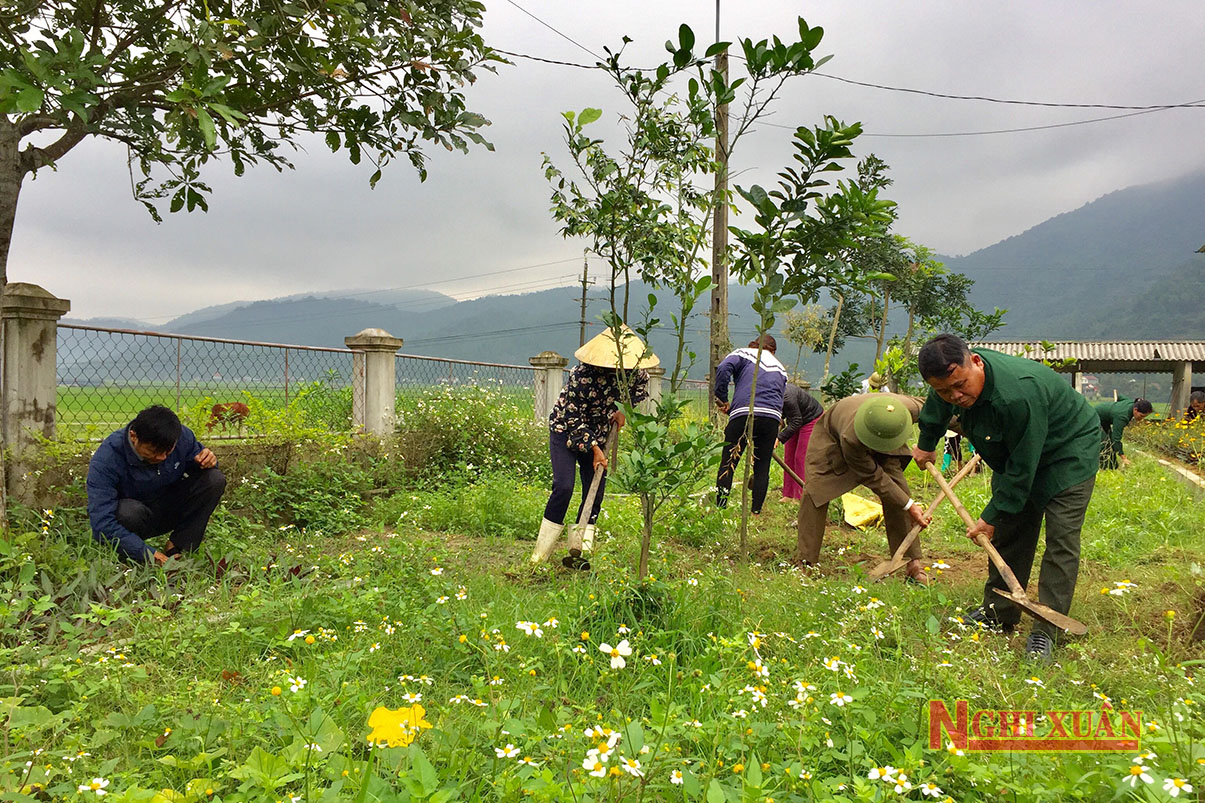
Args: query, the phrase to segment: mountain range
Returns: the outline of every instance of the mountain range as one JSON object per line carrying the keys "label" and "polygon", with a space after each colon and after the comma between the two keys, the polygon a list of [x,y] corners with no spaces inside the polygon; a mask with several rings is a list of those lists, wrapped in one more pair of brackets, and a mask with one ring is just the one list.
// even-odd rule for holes
{"label": "mountain range", "polygon": [[[980,308],[1007,308],[1006,325],[994,339],[1200,339],[1205,337],[1205,254],[1194,253],[1205,241],[1205,172],[1180,178],[1116,191],[993,245],[964,256],[943,258],[947,267],[975,279],[972,299]],[[570,356],[579,343],[580,287],[565,287],[525,294],[489,296],[461,302],[431,290],[351,290],[301,294],[265,301],[243,301],[200,309],[158,326],[122,319],[93,319],[76,323],[255,341],[341,347],[345,337],[368,327],[382,328],[405,340],[404,353],[526,365],[527,358],[548,349]],[[733,342],[743,343],[755,333],[750,288],[730,286],[730,324]],[[700,376],[706,369],[707,318],[700,314],[689,321],[690,342],[701,357],[691,375]],[[607,307],[604,280],[591,287],[587,307],[588,337],[601,330],[600,316]],[[873,352],[868,343],[853,340],[833,363],[837,371],[852,361],[866,367]],[[672,368],[674,339],[668,329],[657,329],[651,338],[654,348]],[[799,366],[814,378],[823,370],[820,355],[805,355]],[[643,309],[649,287],[632,286],[633,309]],[[795,349],[784,342],[779,354],[790,367],[795,361]],[[669,327],[669,309],[658,309],[661,326]],[[706,296],[698,307],[707,310]]]}

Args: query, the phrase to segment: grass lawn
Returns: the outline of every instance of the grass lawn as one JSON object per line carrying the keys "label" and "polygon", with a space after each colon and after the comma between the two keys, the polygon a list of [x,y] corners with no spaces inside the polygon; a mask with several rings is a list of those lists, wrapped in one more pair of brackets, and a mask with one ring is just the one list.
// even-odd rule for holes
{"label": "grass lawn", "polygon": [[[1198,679],[1205,651],[1189,634],[1205,603],[1205,504],[1152,460],[1139,457],[1130,471],[1101,473],[1085,529],[1075,615],[1090,632],[1059,644],[1056,663],[1041,666],[1023,659],[1024,631],[1011,636],[976,630],[957,618],[981,597],[985,563],[946,505],[923,543],[937,583],[925,590],[895,577],[870,585],[864,572],[886,555],[883,532],[831,526],[817,574],[803,574],[785,564],[794,546],[793,505],[772,500],[751,527],[752,562],[735,555],[738,510],[716,511],[705,494],[658,519],[650,584],[633,582],[641,520],[634,497],[608,495],[593,573],[526,564],[546,495],[542,482],[501,473],[420,485],[372,498],[307,495],[321,509],[305,531],[247,506],[272,494],[272,477],[233,487],[205,545],[218,562],[195,556],[165,573],[122,567],[90,545],[80,509],[34,512],[2,542],[0,632],[8,670],[0,680],[4,745],[0,790],[5,799],[150,801],[489,800],[703,800],[709,801],[1008,800],[1191,800],[1205,785],[1205,721]],[[1089,711],[1120,721],[1119,711],[1141,711],[1142,748],[1118,753],[981,753],[929,748],[926,711],[930,700],[967,700],[970,710]],[[959,493],[973,513],[987,500],[986,475],[964,480]],[[915,475],[914,496],[930,499],[936,490]]]}

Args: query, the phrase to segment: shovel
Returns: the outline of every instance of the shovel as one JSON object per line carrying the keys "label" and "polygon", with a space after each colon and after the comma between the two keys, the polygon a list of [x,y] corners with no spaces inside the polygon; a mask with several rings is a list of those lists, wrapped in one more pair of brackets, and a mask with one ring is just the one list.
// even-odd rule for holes
{"label": "shovel", "polygon": [[772,452],[772,457],[781,467],[795,482],[801,486],[805,486],[804,482],[785,462],[776,452]]}
{"label": "shovel", "polygon": [[[867,573],[872,581],[878,581],[908,564],[909,559],[903,557],[923,528],[919,525],[914,525],[906,537],[897,548],[891,558],[878,564]],[[966,476],[973,471],[981,457],[976,453],[953,478],[949,484],[951,488],[955,486]],[[943,489],[925,512],[925,516],[931,516],[943,500],[947,498]]]}
{"label": "shovel", "polygon": [[[1087,626],[1045,605],[1030,599],[1012,571],[989,540],[981,533],[974,538],[975,542],[987,552],[992,562],[1009,587],[1009,593],[994,587],[995,593],[1011,601],[1026,613],[1074,635],[1084,635],[1087,631]],[[975,525],[974,521],[937,468],[935,464],[929,463],[927,467],[968,528]]]}
{"label": "shovel", "polygon": [[[561,560],[564,567],[584,570],[588,570],[590,566],[589,562],[582,557],[582,535],[585,527],[589,522],[591,511],[606,469],[595,471],[591,484],[582,507],[578,522],[571,528],[568,534],[569,555]],[[618,432],[618,427],[612,422],[603,450],[604,454],[612,455],[617,444]]]}

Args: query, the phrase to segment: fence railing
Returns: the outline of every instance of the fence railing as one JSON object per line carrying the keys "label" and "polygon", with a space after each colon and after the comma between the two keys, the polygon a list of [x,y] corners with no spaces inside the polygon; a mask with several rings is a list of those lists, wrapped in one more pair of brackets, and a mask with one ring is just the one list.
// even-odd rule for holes
{"label": "fence railing", "polygon": [[403,354],[398,354],[395,361],[396,385],[401,393],[408,389],[444,386],[488,386],[515,389],[531,389],[534,382],[534,369],[530,366],[472,361]]}
{"label": "fence railing", "polygon": [[[59,438],[96,440],[129,422],[138,411],[156,402],[172,408],[196,426],[204,426],[207,439],[255,437],[264,433],[257,430],[255,415],[245,422],[226,416],[209,416],[212,404],[251,401],[267,411],[301,407],[309,423],[335,431],[351,430],[364,417],[364,395],[355,393],[357,350],[248,341],[61,323],[58,327],[56,430]],[[433,388],[479,386],[512,392],[531,402],[535,370],[529,366],[396,354],[392,379],[399,395],[420,394]]]}
{"label": "fence railing", "polygon": [[267,409],[280,409],[308,397],[319,422],[335,430],[349,430],[356,415],[352,400],[354,350],[247,341],[60,323],[58,330],[57,384],[57,429],[60,437],[95,439],[129,422],[138,411],[155,402],[172,408],[183,416],[191,413],[195,423],[206,422],[210,438],[260,435],[244,423],[224,416],[208,422],[210,403],[246,402],[248,395]]}

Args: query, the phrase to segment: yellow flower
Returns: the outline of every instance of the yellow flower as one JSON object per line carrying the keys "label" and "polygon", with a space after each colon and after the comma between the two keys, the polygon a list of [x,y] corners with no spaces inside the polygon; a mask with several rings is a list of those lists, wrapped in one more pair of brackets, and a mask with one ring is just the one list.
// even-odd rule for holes
{"label": "yellow flower", "polygon": [[422,729],[429,729],[434,726],[424,719],[425,709],[422,705],[416,704],[394,710],[384,707],[377,707],[369,717],[368,724],[371,729],[368,740],[374,744],[384,742],[391,747],[406,746],[413,742]]}
{"label": "yellow flower", "polygon": [[590,637],[590,633],[587,631],[583,631],[580,635],[580,641],[588,641]]}
{"label": "yellow flower", "polygon": [[1167,610],[1164,615],[1166,619],[1171,620],[1175,618],[1176,614],[1174,610]]}
{"label": "yellow flower", "polygon": [[274,696],[280,696],[282,692],[281,687],[277,686],[273,686],[270,693]]}
{"label": "yellow flower", "polygon": [[738,763],[732,766],[732,773],[737,774],[743,772],[744,768],[744,764]]}
{"label": "yellow flower", "polygon": [[311,645],[315,643],[315,638],[311,635],[307,635],[304,640],[307,645]]}

